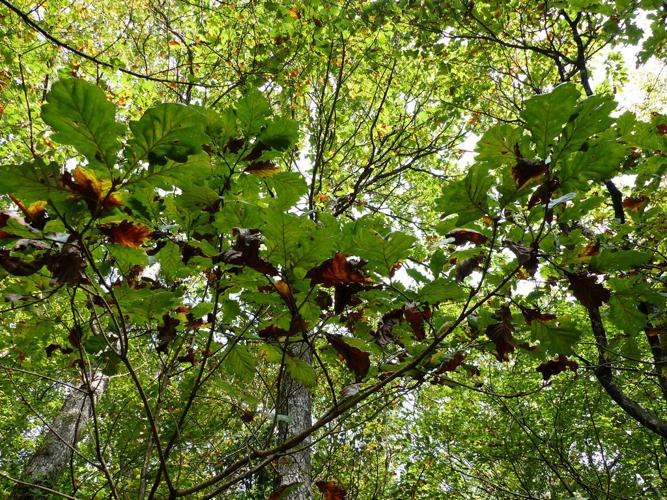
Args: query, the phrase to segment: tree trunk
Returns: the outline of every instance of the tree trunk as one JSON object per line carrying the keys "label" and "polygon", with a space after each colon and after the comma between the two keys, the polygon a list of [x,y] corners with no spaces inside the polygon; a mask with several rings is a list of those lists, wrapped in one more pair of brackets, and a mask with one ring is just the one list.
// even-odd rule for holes
{"label": "tree trunk", "polygon": [[[46,435],[38,448],[27,464],[22,474],[21,480],[26,483],[51,488],[68,465],[73,455],[73,451],[87,426],[92,414],[92,403],[87,384],[83,383],[78,390],[74,389],[67,395],[60,411],[49,425]],[[98,401],[108,385],[108,376],[96,370],[90,377],[90,384],[94,401]],[[35,498],[43,498],[44,494],[38,489],[19,484],[15,487],[12,498],[28,500]]]}
{"label": "tree trunk", "polygon": [[[309,389],[285,372],[281,388],[279,413],[288,417],[287,422],[283,421],[279,422],[279,436],[282,441],[302,432],[312,426],[311,406],[311,395]],[[298,488],[284,498],[291,500],[308,500],[312,498],[311,489],[311,460],[309,444],[311,439],[307,437],[298,448],[305,447],[301,450],[284,456],[279,459],[277,467],[279,478],[279,485],[287,485],[295,483],[301,483]],[[309,347],[305,344],[301,344],[291,352],[296,356],[300,356],[303,361],[311,363],[311,355]]]}

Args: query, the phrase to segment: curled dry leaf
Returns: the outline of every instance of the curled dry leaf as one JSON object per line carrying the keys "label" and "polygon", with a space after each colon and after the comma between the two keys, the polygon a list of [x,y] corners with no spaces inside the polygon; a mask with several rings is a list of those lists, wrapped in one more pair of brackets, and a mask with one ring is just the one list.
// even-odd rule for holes
{"label": "curled dry leaf", "polygon": [[648,197],[642,195],[638,197],[627,197],[623,200],[622,205],[625,208],[629,210],[638,212],[638,211],[642,210],[648,201]]}
{"label": "curled dry leaf", "polygon": [[158,338],[159,340],[157,348],[158,352],[166,353],[168,351],[168,347],[171,342],[176,336],[176,326],[181,322],[177,319],[173,318],[166,313],[163,317],[163,324],[158,329]]}
{"label": "curled dry leaf", "polygon": [[456,265],[456,273],[455,278],[457,283],[460,283],[474,271],[479,268],[484,259],[483,255],[477,255],[465,259]]}
{"label": "curled dry leaf", "polygon": [[235,265],[243,266],[247,266],[263,274],[274,276],[279,274],[277,269],[268,261],[260,257],[261,235],[257,229],[247,229],[233,228],[233,234],[237,237],[232,249],[223,252],[212,259],[214,263],[222,262]]}
{"label": "curled dry leaf", "polygon": [[462,364],[465,358],[465,354],[461,351],[457,351],[450,357],[442,362],[437,371],[437,373],[443,373],[457,370],[455,369]]}
{"label": "curled dry leaf", "polygon": [[317,481],[316,484],[318,488],[323,495],[325,500],[347,500],[347,491],[343,488],[337,485],[332,481]]}
{"label": "curled dry leaf", "polygon": [[476,245],[480,245],[484,243],[488,240],[487,236],[482,233],[475,230],[463,228],[457,228],[453,230],[446,233],[446,237],[454,239],[454,245],[462,245],[469,242]]}
{"label": "curled dry leaf", "polygon": [[517,189],[524,187],[529,182],[534,179],[540,178],[542,176],[546,173],[548,167],[544,161],[535,161],[526,159],[519,157],[516,164],[511,170],[511,174],[516,184]]}
{"label": "curled dry leaf", "polygon": [[68,172],[64,173],[61,178],[61,183],[67,188],[74,193],[74,198],[83,200],[91,211],[95,210],[100,206],[107,211],[123,205],[123,204],[117,193],[112,192],[113,185],[111,181],[99,179],[93,172],[78,166],[73,172],[73,175]]}
{"label": "curled dry leaf", "polygon": [[342,253],[336,253],[334,257],[325,261],[317,267],[310,270],[306,273],[305,277],[311,279],[311,285],[320,284],[326,287],[331,287],[337,284],[360,283],[366,284],[371,282],[370,278],[363,276],[360,270],[362,262],[352,262]]}
{"label": "curled dry leaf", "polygon": [[124,220],[120,222],[106,223],[99,226],[100,231],[104,234],[109,237],[112,242],[130,248],[140,248],[146,239],[150,238],[151,232],[149,228],[141,224]]}
{"label": "curled dry leaf", "polygon": [[538,266],[537,252],[534,248],[529,248],[520,243],[515,243],[507,239],[504,243],[506,247],[512,251],[517,257],[519,263],[532,277],[537,270]]}
{"label": "curled dry leaf", "polygon": [[522,306],[521,311],[526,323],[530,325],[534,321],[541,321],[543,322],[548,321],[552,321],[557,319],[556,315],[552,313],[542,313],[539,309],[523,308]]}
{"label": "curled dry leaf", "polygon": [[511,312],[508,306],[503,306],[493,315],[500,322],[488,326],[486,330],[486,334],[495,345],[495,352],[494,354],[499,361],[509,361],[509,354],[513,352],[517,346],[513,335],[514,327],[512,323],[512,319]]}
{"label": "curled dry leaf", "polygon": [[578,363],[559,353],[555,358],[541,364],[536,369],[536,371],[541,373],[544,380],[549,380],[551,376],[556,375],[568,369],[576,373],[578,367]]}
{"label": "curled dry leaf", "polygon": [[326,337],[329,342],[335,349],[339,355],[345,362],[349,369],[355,373],[357,382],[359,381],[367,374],[370,367],[370,354],[348,344],[344,341],[344,337],[339,335],[327,334]]}

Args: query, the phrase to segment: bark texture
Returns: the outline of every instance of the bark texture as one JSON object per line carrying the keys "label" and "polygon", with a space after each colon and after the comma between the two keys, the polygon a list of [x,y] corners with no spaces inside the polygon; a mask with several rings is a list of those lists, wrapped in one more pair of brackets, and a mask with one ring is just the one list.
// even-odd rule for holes
{"label": "bark texture", "polygon": [[[301,383],[295,380],[286,372],[284,375],[281,387],[281,404],[279,408],[280,415],[287,415],[289,422],[279,422],[279,436],[282,442],[312,426],[311,402],[311,395],[309,389]],[[280,481],[279,485],[287,485],[295,483],[302,483],[297,489],[284,498],[291,500],[308,500],[312,498],[311,487],[311,473],[310,438],[306,438],[298,448],[305,448],[279,458],[277,469]],[[291,351],[309,364],[311,361],[311,354],[308,345],[302,345]]]}
{"label": "bark texture", "polygon": [[[61,409],[52,422],[48,425],[48,429],[41,443],[27,464],[20,479],[26,483],[48,487],[52,487],[60,475],[67,467],[73,455],[73,451],[87,426],[92,415],[92,401],[97,402],[105,390],[108,384],[108,377],[100,372],[94,372],[90,378],[90,384],[93,394],[88,394],[88,387],[85,383],[80,386],[79,390],[72,389],[65,399]],[[37,489],[22,485],[17,485],[11,498],[26,500],[36,498],[43,498],[44,493]]]}

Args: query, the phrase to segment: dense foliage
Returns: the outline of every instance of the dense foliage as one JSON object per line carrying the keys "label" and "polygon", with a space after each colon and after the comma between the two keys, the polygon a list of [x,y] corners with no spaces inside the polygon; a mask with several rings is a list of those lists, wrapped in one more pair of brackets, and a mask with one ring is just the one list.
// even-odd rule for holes
{"label": "dense foliage", "polygon": [[[216,498],[597,498],[662,497],[667,491],[667,418],[666,228],[667,110],[648,105],[634,113],[614,96],[632,80],[617,49],[634,46],[640,63],[662,64],[667,8],[659,1],[496,2],[382,1],[281,3],[268,1],[52,2],[0,1],[0,292],[0,495],[9,497]],[[474,154],[461,150],[476,140]]]}

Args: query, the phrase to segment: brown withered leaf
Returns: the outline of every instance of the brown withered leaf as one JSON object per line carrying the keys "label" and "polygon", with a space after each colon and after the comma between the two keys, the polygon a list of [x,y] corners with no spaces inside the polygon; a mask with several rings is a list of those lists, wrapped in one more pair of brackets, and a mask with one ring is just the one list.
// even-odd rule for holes
{"label": "brown withered leaf", "polygon": [[461,365],[465,358],[465,354],[461,351],[456,351],[450,358],[443,361],[437,371],[437,373],[442,373],[455,371],[457,367]]}
{"label": "brown withered leaf", "polygon": [[570,283],[570,289],[577,300],[585,307],[590,310],[598,308],[604,303],[608,302],[611,296],[610,292],[602,285],[597,283],[593,277],[583,273],[575,274],[566,272],[566,276]]}
{"label": "brown withered leaf", "polygon": [[195,366],[197,362],[195,354],[192,348],[188,348],[185,355],[179,356],[177,358],[177,362],[182,363],[188,363],[188,362],[193,366]]}
{"label": "brown withered leaf", "polygon": [[168,352],[168,347],[171,342],[176,336],[176,326],[181,322],[177,319],[172,317],[165,313],[162,318],[164,323],[158,328],[158,341],[157,352],[166,353]]}
{"label": "brown withered leaf", "polygon": [[100,206],[107,211],[123,205],[118,193],[111,192],[113,185],[111,181],[99,179],[93,172],[78,166],[72,173],[66,172],[61,176],[61,183],[74,194],[74,198],[84,200],[91,212],[94,211]]}
{"label": "brown withered leaf", "polygon": [[487,236],[475,230],[463,228],[457,228],[446,233],[445,237],[454,239],[454,245],[462,245],[469,242],[476,245],[480,245],[484,243],[488,240]]}
{"label": "brown withered leaf", "polygon": [[515,182],[518,190],[532,180],[543,176],[546,172],[548,167],[544,161],[535,161],[526,159],[519,157],[516,164],[511,170],[511,174]]}
{"label": "brown withered leaf", "polygon": [[255,229],[247,229],[233,228],[233,234],[237,238],[231,250],[226,251],[213,258],[214,263],[224,262],[224,263],[242,266],[247,266],[263,274],[274,276],[279,274],[278,270],[268,261],[260,257],[259,253],[262,240],[259,231]]}
{"label": "brown withered leaf", "polygon": [[526,323],[530,325],[534,321],[551,321],[557,319],[556,315],[552,313],[543,313],[538,309],[534,309],[521,307],[521,311]]}
{"label": "brown withered leaf", "polygon": [[457,264],[455,278],[457,283],[460,283],[468,276],[480,266],[483,261],[484,257],[481,255],[477,255],[465,259]]}
{"label": "brown withered leaf", "polygon": [[264,152],[270,149],[267,145],[261,142],[258,142],[253,145],[253,149],[246,156],[242,158],[244,161],[253,162],[259,158]]}
{"label": "brown withered leaf", "polygon": [[280,167],[274,163],[270,161],[259,161],[250,164],[249,166],[245,168],[244,172],[251,174],[257,177],[264,178],[271,177],[276,174],[280,171]]}
{"label": "brown withered leaf", "polygon": [[534,248],[529,248],[520,243],[515,243],[509,240],[505,240],[504,245],[515,254],[520,265],[532,276],[534,275],[537,270],[538,266],[537,252]]}
{"label": "brown withered leaf", "polygon": [[75,351],[71,348],[65,348],[58,344],[53,343],[48,345],[45,349],[46,354],[47,358],[50,358],[55,351],[57,350],[61,352],[61,353],[65,355],[70,354]]}
{"label": "brown withered leaf", "polygon": [[31,261],[25,261],[18,257],[11,256],[9,250],[0,250],[0,266],[6,270],[9,274],[22,277],[32,275],[41,269],[44,265],[46,261],[46,257],[38,257]]}
{"label": "brown withered leaf", "polygon": [[333,258],[325,260],[322,264],[312,269],[306,273],[306,278],[310,278],[310,285],[321,285],[329,287],[339,284],[352,283],[371,283],[370,279],[361,274],[362,261],[356,262],[348,260],[344,253],[336,253]]}
{"label": "brown withered leaf", "polygon": [[258,331],[259,337],[264,339],[271,340],[277,340],[277,339],[290,336],[297,332],[290,333],[290,331],[284,329],[279,327],[274,324],[272,324]]}
{"label": "brown withered leaf", "polygon": [[73,286],[84,283],[88,283],[89,281],[85,274],[86,264],[79,246],[75,241],[68,241],[62,247],[59,254],[50,256],[46,261],[47,268],[52,272],[53,280],[57,283]]}
{"label": "brown withered leaf", "polygon": [[98,226],[99,230],[108,237],[114,243],[130,248],[140,248],[146,239],[150,238],[151,231],[148,227],[141,224],[123,220],[124,221],[107,223]]}
{"label": "brown withered leaf", "polygon": [[245,144],[246,140],[243,138],[231,138],[225,145],[223,149],[224,151],[232,153],[237,153],[242,149]]}
{"label": "brown withered leaf", "polygon": [[592,241],[594,242],[589,242],[586,246],[577,253],[577,258],[581,260],[590,260],[590,258],[599,254],[600,246],[599,241]]}
{"label": "brown withered leaf", "polygon": [[643,209],[647,202],[648,202],[649,198],[643,195],[638,197],[627,197],[623,200],[622,205],[625,208],[632,211],[639,211]]}
{"label": "brown withered leaf", "polygon": [[403,318],[403,309],[395,309],[384,314],[378,325],[378,327],[374,334],[377,343],[382,347],[386,346],[395,339],[392,333],[393,328],[402,322]]}
{"label": "brown withered leaf", "polygon": [[68,335],[68,340],[72,346],[77,349],[81,347],[81,341],[83,337],[83,332],[79,326],[76,326],[69,330]]}
{"label": "brown withered leaf", "polygon": [[[10,215],[6,213],[2,212],[0,212],[0,228],[5,227],[7,223],[10,218]],[[2,230],[0,230],[0,238],[7,238],[16,237],[16,236],[12,234]]]}
{"label": "brown withered leaf", "polygon": [[539,204],[544,204],[551,199],[553,192],[557,190],[560,186],[560,183],[558,179],[551,179],[548,183],[544,183],[537,188],[531,196],[528,202],[528,208],[531,209]]}
{"label": "brown withered leaf", "polygon": [[325,261],[318,266],[308,271],[304,277],[311,279],[311,285],[320,284],[326,287],[331,287],[337,284],[358,283],[371,283],[370,279],[364,276],[360,273],[361,262],[355,263],[348,260],[345,254],[341,253],[336,253],[334,257]]}
{"label": "brown withered leaf", "polygon": [[488,326],[486,330],[486,334],[494,343],[496,348],[494,354],[499,361],[509,361],[509,354],[513,352],[517,346],[513,335],[514,327],[512,323],[511,309],[507,306],[502,306],[493,316],[500,322]]}
{"label": "brown withered leaf", "polygon": [[410,326],[417,340],[425,340],[425,321],[431,318],[431,311],[429,307],[425,305],[421,310],[418,304],[414,303],[404,305],[403,312],[404,318]]}
{"label": "brown withered leaf", "polygon": [[335,349],[341,358],[343,358],[348,368],[355,373],[357,382],[361,381],[366,374],[367,374],[370,367],[370,354],[348,344],[344,341],[344,337],[339,335],[327,334],[326,337],[329,342]]}
{"label": "brown withered leaf", "polygon": [[556,375],[569,369],[573,372],[576,372],[578,368],[578,363],[559,353],[555,358],[541,364],[536,369],[536,371],[541,373],[544,380],[549,380],[551,376]]}
{"label": "brown withered leaf", "polygon": [[336,485],[333,481],[317,481],[316,484],[321,493],[323,494],[324,500],[347,500],[347,490],[341,487]]}
{"label": "brown withered leaf", "polygon": [[334,286],[334,313],[339,314],[343,312],[348,305],[354,306],[359,304],[362,301],[355,295],[366,287],[360,283],[354,282],[352,283],[339,283]]}
{"label": "brown withered leaf", "polygon": [[663,123],[655,125],[658,132],[658,134],[662,136],[667,135],[667,124]]}
{"label": "brown withered leaf", "polygon": [[[274,490],[270,495],[267,500],[281,500],[291,493],[296,489],[303,483],[300,482],[295,482],[287,484],[281,485]],[[243,420],[243,415],[241,418],[245,423],[247,420]],[[254,412],[253,414],[253,420],[254,418]]]}

